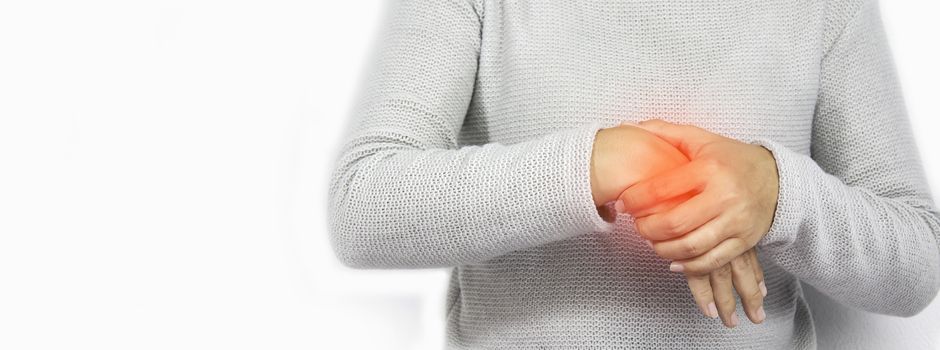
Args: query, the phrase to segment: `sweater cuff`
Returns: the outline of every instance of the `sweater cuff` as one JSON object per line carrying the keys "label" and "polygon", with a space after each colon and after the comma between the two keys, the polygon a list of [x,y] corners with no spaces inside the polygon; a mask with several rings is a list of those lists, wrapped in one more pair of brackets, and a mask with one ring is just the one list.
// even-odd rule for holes
{"label": "sweater cuff", "polygon": [[763,250],[782,250],[787,248],[796,240],[805,215],[803,210],[808,199],[804,184],[810,176],[811,166],[815,164],[812,159],[789,149],[783,145],[771,140],[763,139],[754,142],[770,151],[774,157],[778,173],[778,193],[776,209],[771,227],[765,236],[756,245]]}
{"label": "sweater cuff", "polygon": [[594,141],[597,131],[605,127],[602,123],[592,123],[592,124],[571,130],[568,138],[575,157],[573,168],[568,170],[573,172],[569,178],[575,181],[572,187],[574,189],[570,214],[579,222],[583,222],[586,227],[591,227],[594,231],[607,232],[613,231],[616,226],[614,222],[608,222],[601,217],[594,202],[590,180],[591,176],[591,164]]}

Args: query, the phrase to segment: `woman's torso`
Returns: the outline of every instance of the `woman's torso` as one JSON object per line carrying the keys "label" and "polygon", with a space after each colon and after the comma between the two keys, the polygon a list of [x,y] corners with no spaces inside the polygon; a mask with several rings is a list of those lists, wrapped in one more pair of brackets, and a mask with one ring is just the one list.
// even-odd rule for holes
{"label": "woman's torso", "polygon": [[[819,1],[747,1],[741,0],[637,1],[511,1],[485,0],[477,6],[482,18],[482,40],[475,91],[460,137],[461,144],[516,143],[577,126],[598,122],[610,125],[653,118],[694,125],[743,141],[768,137],[808,155],[821,59],[824,53],[824,3]],[[668,272],[668,262],[656,256],[633,230],[630,217],[620,216],[614,233],[589,233],[558,242],[516,252],[482,263],[455,268],[451,286],[447,331],[451,348],[612,348],[777,348],[812,347],[815,341],[811,319],[798,280],[762,258],[769,294],[765,302],[767,320],[759,326],[746,321],[734,329],[725,329],[719,321],[702,316],[692,299],[683,275]]]}

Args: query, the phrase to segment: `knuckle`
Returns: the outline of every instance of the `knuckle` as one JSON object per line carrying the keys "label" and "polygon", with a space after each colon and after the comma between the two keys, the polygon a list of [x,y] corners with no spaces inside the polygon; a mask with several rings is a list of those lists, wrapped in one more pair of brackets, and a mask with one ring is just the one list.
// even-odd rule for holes
{"label": "knuckle", "polygon": [[649,219],[643,218],[640,219],[636,219],[635,224],[636,230],[639,235],[647,239],[653,238],[652,233],[649,227]]}
{"label": "knuckle", "polygon": [[720,260],[714,257],[710,257],[706,259],[706,267],[712,270],[716,271],[717,274],[723,277],[729,276],[731,272],[730,268],[726,267],[721,264]]}
{"label": "knuckle", "polygon": [[732,260],[731,265],[733,270],[737,273],[753,272],[749,259],[743,256],[740,256]]}
{"label": "knuckle", "polygon": [[[706,229],[701,232],[704,241],[703,242],[711,243],[715,243],[719,242],[720,238],[718,232],[712,229]],[[718,244],[713,244],[716,245]]]}
{"label": "knuckle", "polygon": [[675,216],[666,216],[661,219],[663,229],[663,233],[671,237],[679,235],[683,233],[684,224],[683,219]]}
{"label": "knuckle", "polygon": [[722,172],[723,168],[722,164],[718,161],[714,159],[706,159],[702,161],[702,165],[703,169],[708,173],[713,174],[718,174]]}
{"label": "knuckle", "polygon": [[723,293],[716,296],[715,299],[716,304],[723,306],[728,309],[733,309],[736,304],[736,301],[732,293]]}
{"label": "knuckle", "polygon": [[712,292],[710,288],[702,286],[698,287],[694,287],[690,288],[693,295],[696,299],[706,299],[711,297],[712,296]]}
{"label": "knuckle", "polygon": [[698,256],[700,252],[700,250],[694,242],[684,242],[681,249],[683,254],[690,257]]}
{"label": "knuckle", "polygon": [[695,262],[688,264],[687,269],[689,273],[700,274],[712,274],[713,277],[719,279],[729,279],[731,275],[730,269],[721,265],[719,261],[713,258],[703,258]]}

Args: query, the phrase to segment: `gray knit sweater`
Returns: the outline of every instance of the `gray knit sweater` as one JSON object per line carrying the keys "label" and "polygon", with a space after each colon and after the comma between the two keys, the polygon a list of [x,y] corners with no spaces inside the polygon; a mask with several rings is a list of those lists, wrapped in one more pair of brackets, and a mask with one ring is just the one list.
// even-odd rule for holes
{"label": "gray knit sweater", "polygon": [[[912,316],[928,304],[940,288],[940,217],[933,206],[920,166],[875,0],[673,0],[651,1],[564,0],[402,0],[387,24],[330,185],[331,239],[341,261],[359,268],[453,268],[447,310],[449,349],[695,348],[722,349],[814,348],[817,335],[802,289],[808,285],[842,305],[877,313]],[[779,201],[772,228],[757,246],[767,281],[766,322],[729,329],[699,313],[682,275],[674,273],[637,235],[627,214],[610,224],[599,217],[592,202],[588,165],[597,128],[653,118],[699,126],[729,137],[767,147],[775,155],[780,175]]]}

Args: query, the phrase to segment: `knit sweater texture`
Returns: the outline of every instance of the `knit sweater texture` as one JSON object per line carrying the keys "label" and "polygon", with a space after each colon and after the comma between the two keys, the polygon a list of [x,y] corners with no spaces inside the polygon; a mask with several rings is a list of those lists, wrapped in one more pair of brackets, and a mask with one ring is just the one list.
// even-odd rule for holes
{"label": "knit sweater texture", "polygon": [[[651,1],[566,0],[403,0],[394,4],[363,86],[330,186],[330,239],[340,260],[357,268],[452,268],[447,307],[447,347],[454,349],[675,349],[809,349],[818,346],[811,313],[803,289],[810,288],[839,305],[872,313],[907,316],[928,306],[940,287],[940,218],[928,191],[875,0],[673,0]],[[623,214],[610,224],[599,216],[592,201],[589,168],[593,140],[597,129],[654,118],[701,127],[718,134],[768,148],[775,157],[779,173],[779,201],[770,231],[757,245],[769,292],[765,300],[766,320],[758,326],[747,322],[739,302],[740,325],[732,330],[700,313],[682,275],[668,271],[669,262],[657,256],[635,232],[631,216]]]}

